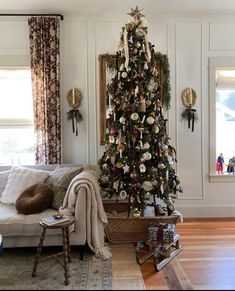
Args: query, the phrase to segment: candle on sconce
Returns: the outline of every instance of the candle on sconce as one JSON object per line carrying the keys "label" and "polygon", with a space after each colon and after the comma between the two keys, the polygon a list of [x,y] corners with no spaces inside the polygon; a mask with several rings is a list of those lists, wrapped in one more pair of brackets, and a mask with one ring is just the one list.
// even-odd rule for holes
{"label": "candle on sconce", "polygon": [[189,93],[189,102],[192,107],[193,100],[193,97],[192,88],[190,88]]}
{"label": "candle on sconce", "polygon": [[75,88],[72,88],[72,104],[74,105],[76,103],[75,98]]}

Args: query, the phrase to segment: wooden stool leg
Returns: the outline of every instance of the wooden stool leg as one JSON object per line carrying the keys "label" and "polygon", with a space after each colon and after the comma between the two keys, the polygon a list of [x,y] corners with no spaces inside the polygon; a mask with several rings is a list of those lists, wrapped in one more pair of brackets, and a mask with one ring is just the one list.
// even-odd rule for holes
{"label": "wooden stool leg", "polygon": [[34,266],[33,268],[32,277],[35,277],[36,276],[37,266],[38,268],[39,259],[41,254],[43,243],[46,233],[46,229],[44,226],[42,232],[40,239],[39,245],[38,246],[36,255],[35,260]]}
{"label": "wooden stool leg", "polygon": [[64,257],[64,268],[65,274],[64,272],[65,278],[65,285],[68,285],[69,283],[68,276],[69,278],[68,267],[68,246],[67,242],[66,229],[65,227],[62,228],[63,234],[63,241]]}
{"label": "wooden stool leg", "polygon": [[68,262],[71,263],[71,253],[70,242],[69,231],[69,227],[67,227],[65,228],[66,232],[67,243],[68,257]]}

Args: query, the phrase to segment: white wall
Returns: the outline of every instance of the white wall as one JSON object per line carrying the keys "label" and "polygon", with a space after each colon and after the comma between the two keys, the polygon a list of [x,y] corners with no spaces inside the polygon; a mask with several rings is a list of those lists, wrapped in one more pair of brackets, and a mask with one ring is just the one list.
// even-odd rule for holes
{"label": "white wall", "polygon": [[[154,44],[157,51],[168,54],[170,63],[172,95],[171,108],[168,114],[168,126],[172,144],[176,148],[178,161],[177,169],[184,191],[176,202],[177,207],[186,217],[235,216],[235,183],[215,183],[209,182],[209,111],[208,72],[208,57],[213,56],[235,56],[235,22],[234,17],[215,16],[211,17],[188,17],[152,16],[148,18],[149,41]],[[98,55],[105,53],[115,53],[118,47],[121,28],[128,20],[126,16],[111,15],[103,17],[73,16],[65,15],[64,21],[61,22],[62,46],[61,52],[62,60],[62,76],[61,89],[62,107],[63,153],[64,163],[85,163],[96,164],[98,159],[104,151],[104,146],[99,146],[99,96]],[[0,18],[0,55],[28,55],[27,20],[10,19],[8,23]],[[72,134],[71,125],[66,118],[66,112],[70,109],[66,100],[67,92],[73,87],[77,87],[81,90],[83,97],[80,109],[84,119],[80,124],[78,137]],[[191,132],[180,116],[183,109],[181,94],[184,88],[190,86],[196,90],[197,96],[196,107],[199,117],[199,121],[195,126],[195,131]]]}

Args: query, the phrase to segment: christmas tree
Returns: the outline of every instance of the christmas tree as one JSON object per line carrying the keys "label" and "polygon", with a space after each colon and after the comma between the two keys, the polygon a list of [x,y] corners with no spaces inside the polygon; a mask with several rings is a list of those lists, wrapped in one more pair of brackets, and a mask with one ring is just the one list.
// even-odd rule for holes
{"label": "christmas tree", "polygon": [[148,40],[148,32],[145,18],[138,6],[128,14],[132,16],[127,24],[122,28],[119,49],[116,55],[115,70],[115,74],[111,81],[108,85],[106,94],[109,101],[107,121],[107,130],[105,140],[105,151],[99,161],[100,171],[99,183],[102,191],[110,198],[114,196],[118,199],[127,199],[130,203],[135,212],[140,214],[147,204],[151,203],[156,204],[156,199],[160,199],[172,208],[177,191],[181,191],[180,182],[173,166],[176,161],[176,153],[174,148],[170,144],[170,139],[167,134],[166,127],[167,119],[164,118],[163,109],[163,102],[161,94],[161,89],[159,80],[160,76],[157,64],[158,54],[154,50],[154,46]]}

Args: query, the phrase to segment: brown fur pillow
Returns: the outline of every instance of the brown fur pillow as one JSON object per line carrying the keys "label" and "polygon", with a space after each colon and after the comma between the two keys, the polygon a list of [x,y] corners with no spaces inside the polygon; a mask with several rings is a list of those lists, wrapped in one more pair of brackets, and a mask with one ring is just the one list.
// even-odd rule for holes
{"label": "brown fur pillow", "polygon": [[45,184],[41,183],[40,184],[36,184],[28,188],[22,192],[16,201],[15,207],[18,212],[18,213],[27,215],[30,214],[39,213],[41,212],[50,206],[52,202],[54,197],[54,193],[52,189],[52,188]]}

